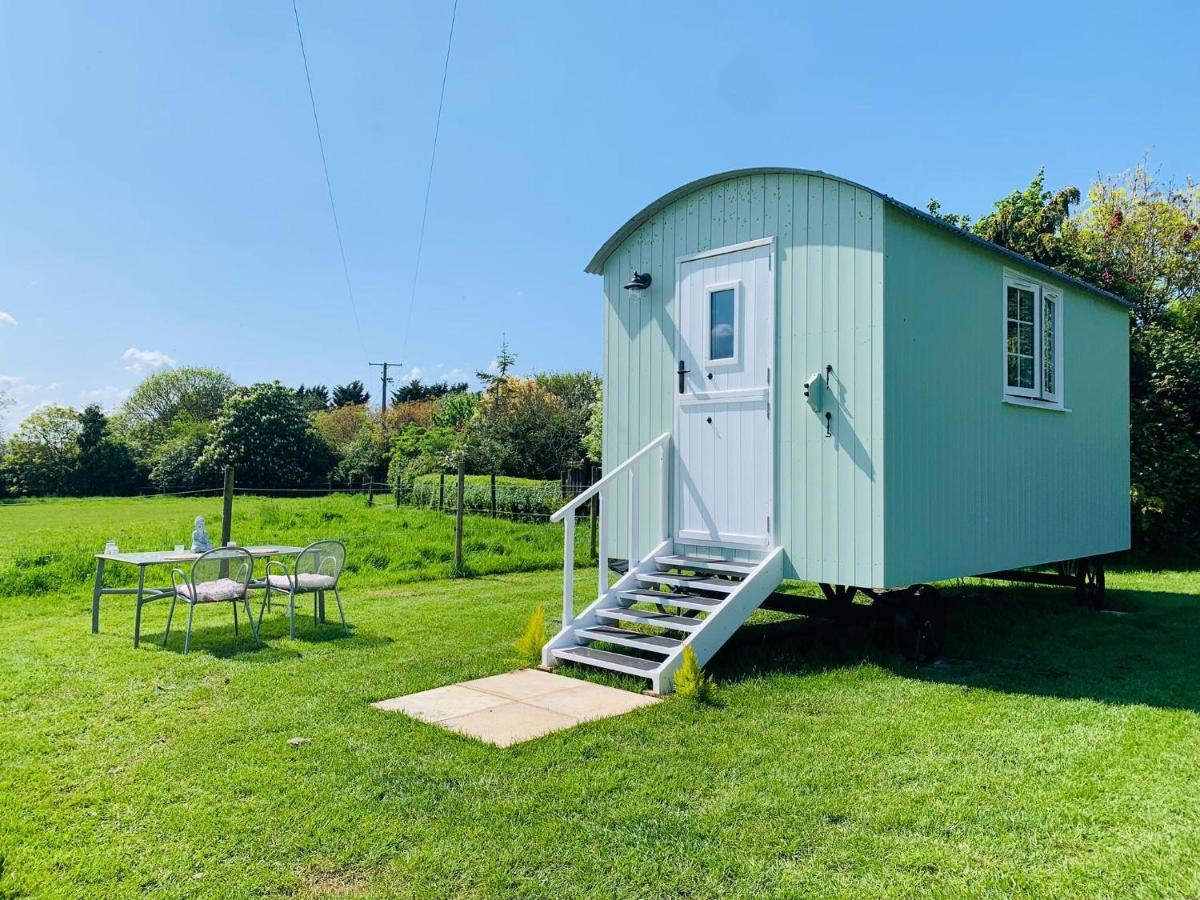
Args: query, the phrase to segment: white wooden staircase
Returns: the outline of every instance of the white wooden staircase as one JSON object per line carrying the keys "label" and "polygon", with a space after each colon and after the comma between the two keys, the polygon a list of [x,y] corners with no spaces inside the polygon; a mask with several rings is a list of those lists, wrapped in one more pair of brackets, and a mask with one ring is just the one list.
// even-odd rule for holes
{"label": "white wooden staircase", "polygon": [[[647,678],[656,693],[670,693],[685,648],[690,646],[703,666],[779,584],[782,577],[782,548],[765,549],[752,560],[734,559],[733,550],[710,546],[703,556],[676,553],[672,541],[664,537],[667,511],[665,454],[670,435],[662,435],[552,517],[565,523],[563,629],[543,647],[543,665],[550,667],[566,662]],[[614,480],[621,476],[629,478],[628,533],[631,565],[615,584],[609,586],[608,559],[602,532],[599,551],[600,575],[596,599],[577,616],[574,612],[574,512],[596,494],[603,500]],[[637,465],[658,449],[658,473],[662,497],[659,506],[659,539],[647,555],[638,554],[639,488]]]}

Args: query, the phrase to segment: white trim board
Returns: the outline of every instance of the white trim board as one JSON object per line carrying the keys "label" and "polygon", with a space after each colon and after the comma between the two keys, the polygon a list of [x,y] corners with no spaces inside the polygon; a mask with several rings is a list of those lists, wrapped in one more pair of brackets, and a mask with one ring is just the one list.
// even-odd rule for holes
{"label": "white trim board", "polygon": [[[766,238],[758,239],[712,249],[676,258],[676,265],[710,257],[732,253],[754,248],[774,243],[774,236]],[[774,257],[774,248],[771,255]],[[773,260],[771,266],[773,272]]]}
{"label": "white trim board", "polygon": [[749,402],[755,402],[769,399],[769,388],[764,387],[760,388],[746,388],[721,390],[704,393],[696,393],[690,396],[684,395],[679,396],[678,404],[682,406],[693,406],[714,403]]}

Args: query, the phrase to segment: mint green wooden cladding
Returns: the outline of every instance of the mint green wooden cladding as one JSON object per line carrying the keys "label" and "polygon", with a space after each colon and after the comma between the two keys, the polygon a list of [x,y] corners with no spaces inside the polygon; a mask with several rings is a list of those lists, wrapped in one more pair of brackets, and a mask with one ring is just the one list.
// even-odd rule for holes
{"label": "mint green wooden cladding", "polygon": [[[868,587],[888,587],[1121,549],[1128,545],[1127,320],[1120,305],[938,226],[874,191],[822,173],[765,168],[706,179],[668,195],[639,214],[600,250],[587,269],[604,275],[605,466],[611,468],[675,425],[677,258],[763,238],[774,238],[776,293],[776,359],[773,367],[775,456],[773,541],[784,549],[784,577]],[[1007,269],[1052,285],[1062,292],[1063,354],[1057,373],[1069,413],[1004,404],[1004,274]],[[824,409],[832,412],[831,430],[803,396],[803,382],[833,366]],[[613,496],[603,521],[609,547],[626,547],[626,504]],[[647,544],[659,532],[653,483],[643,478],[640,533]],[[635,271],[651,273],[652,285],[640,294],[621,289]]]}
{"label": "mint green wooden cladding", "polygon": [[[884,431],[887,477],[885,488],[885,570],[890,584],[903,584],[1113,552],[1129,547],[1128,362],[1128,314],[1122,307],[963,241],[937,227],[900,212],[889,210],[885,230],[885,331],[883,355],[887,363],[888,390]],[[1006,269],[1062,290],[1063,353],[1060,371],[1066,412],[1003,403],[1003,277]]]}

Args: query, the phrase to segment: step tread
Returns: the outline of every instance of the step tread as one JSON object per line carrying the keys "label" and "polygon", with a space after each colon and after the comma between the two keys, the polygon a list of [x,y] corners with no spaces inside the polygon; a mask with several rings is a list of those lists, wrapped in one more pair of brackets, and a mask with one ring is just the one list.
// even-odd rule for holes
{"label": "step tread", "polygon": [[577,638],[583,640],[604,641],[632,646],[642,647],[651,652],[669,652],[682,645],[683,641],[657,634],[647,634],[610,626],[598,625],[575,630]]}
{"label": "step tread", "polygon": [[725,601],[721,599],[691,594],[683,594],[645,589],[635,589],[620,591],[621,597],[639,602],[664,604],[700,610],[713,610],[719,607]]}
{"label": "step tread", "polygon": [[749,574],[759,564],[753,561],[733,560],[714,558],[696,557],[684,555],[667,555],[654,558],[657,564],[665,568],[681,568],[733,574]]}
{"label": "step tread", "polygon": [[701,576],[682,576],[663,573],[646,573],[637,575],[639,581],[650,583],[727,593],[731,593],[741,586],[742,582],[723,580]]}
{"label": "step tread", "polygon": [[661,662],[588,647],[569,647],[552,650],[553,654],[556,658],[620,671],[620,667],[648,674],[659,668]]}
{"label": "step tread", "polygon": [[595,610],[598,617],[637,622],[675,630],[692,631],[698,630],[703,624],[701,620],[650,611],[619,607],[615,608]]}

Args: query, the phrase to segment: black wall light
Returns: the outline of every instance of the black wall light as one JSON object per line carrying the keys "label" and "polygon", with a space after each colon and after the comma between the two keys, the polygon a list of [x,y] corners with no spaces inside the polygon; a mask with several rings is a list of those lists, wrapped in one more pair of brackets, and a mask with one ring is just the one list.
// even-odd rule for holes
{"label": "black wall light", "polygon": [[650,285],[652,281],[652,276],[648,273],[639,273],[635,271],[630,281],[623,286],[625,290],[636,292],[640,292],[646,290]]}

